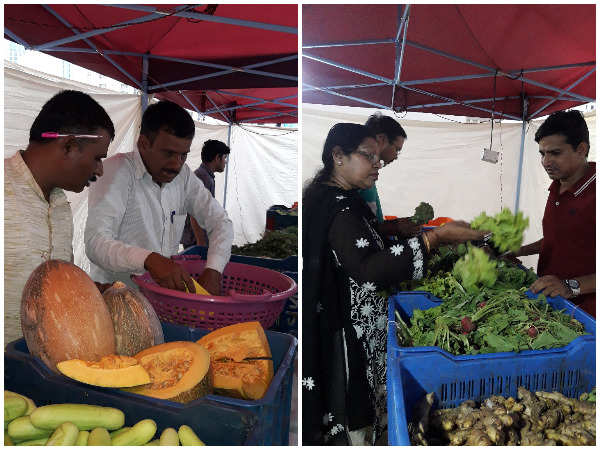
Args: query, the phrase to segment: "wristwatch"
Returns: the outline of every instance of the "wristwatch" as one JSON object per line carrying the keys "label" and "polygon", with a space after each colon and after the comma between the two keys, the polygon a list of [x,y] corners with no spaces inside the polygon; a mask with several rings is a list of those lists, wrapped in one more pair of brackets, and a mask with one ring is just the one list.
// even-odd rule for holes
{"label": "wristwatch", "polygon": [[564,282],[571,292],[572,293],[572,297],[578,296],[580,293],[580,283],[575,279],[566,279]]}

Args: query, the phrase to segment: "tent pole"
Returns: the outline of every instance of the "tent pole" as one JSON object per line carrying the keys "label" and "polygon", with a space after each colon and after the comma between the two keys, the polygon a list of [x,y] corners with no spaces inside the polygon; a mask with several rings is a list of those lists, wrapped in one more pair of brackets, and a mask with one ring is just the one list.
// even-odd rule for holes
{"label": "tent pole", "polygon": [[142,113],[145,112],[148,105],[148,58],[146,54],[142,60],[142,95],[141,99]]}
{"label": "tent pole", "polygon": [[[224,194],[223,201],[223,207],[225,210],[226,204],[227,187],[228,183],[228,173],[230,161],[229,162],[229,158],[226,165],[225,178]],[[230,122],[229,124],[228,131],[227,146],[230,147],[231,133],[231,128],[232,126]]]}
{"label": "tent pole", "polygon": [[526,132],[527,114],[528,102],[527,97],[523,97],[523,116],[522,125],[521,144],[520,151],[518,172],[517,187],[514,214],[518,213],[520,198],[520,194],[522,174],[523,162],[524,156],[525,136]]}

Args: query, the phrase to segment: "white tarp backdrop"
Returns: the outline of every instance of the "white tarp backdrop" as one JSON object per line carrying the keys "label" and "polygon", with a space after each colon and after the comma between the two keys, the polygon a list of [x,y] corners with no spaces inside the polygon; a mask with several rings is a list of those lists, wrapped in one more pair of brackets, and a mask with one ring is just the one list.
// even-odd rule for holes
{"label": "white tarp backdrop", "polygon": [[[490,146],[491,123],[459,123],[447,121],[410,120],[411,117],[424,118],[426,114],[401,116],[388,111],[381,112],[398,119],[408,136],[398,160],[381,170],[377,186],[384,214],[401,217],[411,216],[416,206],[423,200],[433,206],[436,217],[442,216],[470,221],[484,210],[489,215],[498,213],[502,207],[508,207],[514,211],[521,140],[522,123],[494,123],[492,149],[501,152],[501,160],[495,165],[481,160],[482,149]],[[370,114],[374,113],[376,109],[302,104],[303,137],[302,148],[302,176],[303,184],[313,176],[322,164],[321,159],[322,148],[329,129],[337,122],[364,123]],[[519,208],[529,219],[529,227],[525,233],[525,244],[542,238],[542,221],[550,180],[541,166],[537,144],[534,140],[534,135],[542,121],[537,120],[527,124]],[[590,132],[590,160],[595,160],[595,116],[592,112],[586,119]],[[537,255],[523,258],[525,266],[537,268]]]}
{"label": "white tarp backdrop", "polygon": [[[269,128],[243,125],[231,127],[231,138],[226,209],[234,225],[235,239],[233,244],[240,245],[258,240],[264,231],[266,220],[266,211],[271,205],[280,204],[290,206],[297,200],[297,133],[284,128]],[[5,61],[4,78],[4,126],[5,158],[12,156],[15,152],[27,146],[30,126],[45,102],[61,90],[74,89],[88,93],[104,107],[114,123],[116,132],[115,140],[110,145],[108,155],[135,150],[141,119],[140,96],[119,93],[49,75],[9,63]],[[89,262],[86,256],[83,241],[83,232],[87,215],[87,189],[79,194],[66,192],[73,211],[75,233],[73,242],[75,263],[85,270],[89,271]],[[201,147],[207,139],[217,139],[227,143],[229,125],[209,125],[196,122],[196,131],[187,164],[194,171],[201,163]],[[225,174],[216,174],[216,199],[223,204]]]}

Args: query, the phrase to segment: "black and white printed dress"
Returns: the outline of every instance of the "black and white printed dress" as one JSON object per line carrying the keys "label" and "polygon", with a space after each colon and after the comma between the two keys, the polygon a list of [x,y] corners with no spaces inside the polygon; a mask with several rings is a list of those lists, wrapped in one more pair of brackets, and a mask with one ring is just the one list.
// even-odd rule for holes
{"label": "black and white printed dress", "polygon": [[374,443],[387,427],[386,378],[387,299],[378,293],[404,280],[422,278],[425,261],[425,249],[421,236],[389,244],[376,231],[376,218],[356,191],[347,191],[327,185],[319,185],[303,199],[303,296],[302,303],[303,325],[303,368],[302,375],[303,397],[303,443],[309,445],[323,443],[347,445],[351,443],[349,432],[371,426],[373,431],[366,441]]}

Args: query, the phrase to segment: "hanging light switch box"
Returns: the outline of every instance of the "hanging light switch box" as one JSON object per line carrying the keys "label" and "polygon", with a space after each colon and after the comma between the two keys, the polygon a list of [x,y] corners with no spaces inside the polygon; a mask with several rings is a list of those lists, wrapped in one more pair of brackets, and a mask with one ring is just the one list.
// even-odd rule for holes
{"label": "hanging light switch box", "polygon": [[497,163],[499,158],[499,152],[484,148],[482,152],[481,159],[484,161],[492,163]]}

